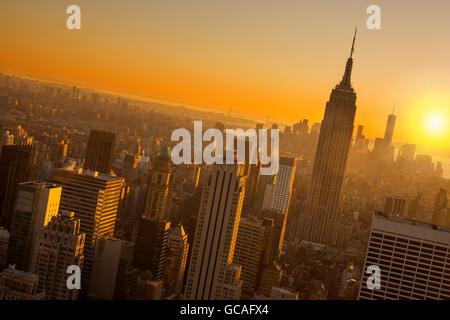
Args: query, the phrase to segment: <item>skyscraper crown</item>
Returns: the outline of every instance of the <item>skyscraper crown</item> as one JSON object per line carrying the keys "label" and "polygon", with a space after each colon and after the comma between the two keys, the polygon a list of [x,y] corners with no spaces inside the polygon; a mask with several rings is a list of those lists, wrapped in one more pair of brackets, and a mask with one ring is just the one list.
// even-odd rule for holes
{"label": "skyscraper crown", "polygon": [[351,52],[346,64],[345,72],[341,81],[337,86],[336,88],[344,90],[349,90],[353,91],[353,89],[351,85],[351,74],[352,70],[353,62],[352,56],[354,51],[354,47],[356,36],[357,30],[357,26],[355,29],[351,50]]}

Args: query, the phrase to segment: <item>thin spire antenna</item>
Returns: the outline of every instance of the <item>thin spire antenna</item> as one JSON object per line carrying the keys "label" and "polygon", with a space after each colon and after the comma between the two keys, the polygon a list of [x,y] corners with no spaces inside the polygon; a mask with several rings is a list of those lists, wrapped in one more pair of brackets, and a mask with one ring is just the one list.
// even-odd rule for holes
{"label": "thin spire antenna", "polygon": [[356,38],[357,30],[357,25],[356,25],[353,39],[351,51],[350,57],[351,59],[354,51],[354,46]]}
{"label": "thin spire antenna", "polygon": [[394,114],[395,110],[396,102],[394,101],[393,109],[392,114]]}

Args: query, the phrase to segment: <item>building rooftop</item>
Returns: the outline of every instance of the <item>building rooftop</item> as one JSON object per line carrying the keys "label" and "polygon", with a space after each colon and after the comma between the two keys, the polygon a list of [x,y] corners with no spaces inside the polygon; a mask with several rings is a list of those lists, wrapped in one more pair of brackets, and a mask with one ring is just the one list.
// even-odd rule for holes
{"label": "building rooftop", "polygon": [[450,227],[444,226],[436,225],[396,216],[387,216],[384,212],[375,211],[372,220],[372,229],[381,230],[384,232],[389,232],[395,234],[403,235],[412,238],[434,242],[438,242],[445,245],[450,246]]}
{"label": "building rooftop", "polygon": [[7,268],[2,271],[3,274],[7,274],[18,277],[29,279],[31,280],[38,279],[38,275],[36,274],[20,270],[18,270],[14,268]]}
{"label": "building rooftop", "polygon": [[63,168],[61,169],[55,169],[55,173],[57,171],[65,171],[72,172],[73,174],[96,178],[100,180],[107,181],[113,181],[119,179],[123,179],[122,177],[114,176],[106,174],[101,173],[97,171],[93,171],[87,170],[81,168],[77,169],[73,169]]}

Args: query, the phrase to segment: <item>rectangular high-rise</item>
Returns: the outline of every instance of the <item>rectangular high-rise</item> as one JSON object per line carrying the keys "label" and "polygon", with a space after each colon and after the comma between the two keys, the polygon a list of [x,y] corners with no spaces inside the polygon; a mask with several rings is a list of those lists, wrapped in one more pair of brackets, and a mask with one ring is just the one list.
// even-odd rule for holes
{"label": "rectangular high-rise", "polygon": [[239,227],[235,250],[233,259],[233,263],[242,266],[241,278],[242,282],[242,298],[246,298],[251,299],[258,288],[263,268],[271,261],[271,247],[273,236],[274,223],[272,219],[258,219],[250,217],[248,218],[242,218],[239,223]]}
{"label": "rectangular high-rise", "polygon": [[[400,217],[393,217],[380,212],[375,212],[373,216],[369,240],[358,299],[363,300],[391,300],[406,299],[410,300],[423,299],[450,299],[450,227],[437,226]],[[372,273],[366,273],[369,266],[375,266],[380,269],[381,281],[379,289],[369,289],[367,282]]]}
{"label": "rectangular high-rise", "polygon": [[276,176],[274,185],[272,193],[271,208],[273,210],[280,211],[286,214],[288,213],[290,199],[292,192],[292,188],[294,180],[296,167],[296,159],[289,157],[280,157],[278,170]]}
{"label": "rectangular high-rise", "polygon": [[39,243],[34,260],[33,272],[39,276],[38,289],[46,292],[46,299],[53,300],[77,300],[78,290],[67,289],[67,279],[69,275],[66,272],[69,266],[75,265],[82,269],[84,257],[83,252],[84,248],[85,234],[80,233],[80,219],[76,219],[73,212],[63,210],[59,215],[53,216],[50,222],[43,230],[39,238]]}
{"label": "rectangular high-rise", "polygon": [[208,182],[204,187],[200,205],[194,241],[190,262],[185,294],[186,299],[207,300],[234,298],[240,298],[240,268],[232,264],[244,196],[246,178],[244,165],[215,165],[208,178]]}
{"label": "rectangular high-rise", "polygon": [[135,294],[138,276],[137,270],[132,267],[132,262],[134,251],[134,243],[132,242],[108,237],[97,240],[94,267],[94,271],[91,280],[91,292],[94,298],[102,300],[123,299],[133,299]]}
{"label": "rectangular high-rise", "polygon": [[168,238],[171,224],[170,221],[153,219],[142,218],[139,222],[139,229],[136,241],[136,245],[133,264],[137,268],[143,271],[151,271],[151,279],[155,281],[162,281],[165,261],[168,251],[167,244],[168,246]]}
{"label": "rectangular high-rise", "polygon": [[80,231],[86,234],[84,253],[84,261],[82,273],[82,281],[81,296],[85,295],[89,289],[89,283],[93,266],[94,253],[97,239],[107,236],[114,236],[115,223],[122,187],[124,183],[123,178],[81,169],[77,170],[55,169],[53,176],[53,181],[62,186],[62,190],[60,210],[66,210],[75,212],[75,218],[81,219]]}
{"label": "rectangular high-rise", "polygon": [[111,169],[114,158],[114,150],[116,139],[115,134],[110,132],[106,132],[97,130],[91,130],[89,137],[86,154],[84,168],[85,170],[96,171],[105,174],[110,174]]}
{"label": "rectangular high-rise", "polygon": [[15,264],[17,269],[28,271],[32,271],[33,261],[39,242],[39,238],[44,227],[48,225],[52,218],[58,214],[62,189],[58,185],[42,182],[27,182],[18,184],[15,203],[12,218],[10,241],[8,252],[8,264]]}

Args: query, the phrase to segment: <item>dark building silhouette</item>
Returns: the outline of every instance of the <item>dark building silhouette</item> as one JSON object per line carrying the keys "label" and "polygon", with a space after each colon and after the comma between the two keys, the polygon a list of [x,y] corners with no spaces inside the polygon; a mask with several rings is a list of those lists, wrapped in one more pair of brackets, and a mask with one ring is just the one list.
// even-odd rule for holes
{"label": "dark building silhouette", "polygon": [[396,117],[394,114],[390,114],[388,117],[384,138],[386,145],[390,146],[392,142],[394,130],[395,125]]}
{"label": "dark building silhouette", "polygon": [[85,160],[84,169],[92,171],[97,171],[105,174],[109,174],[111,170],[114,157],[114,149],[116,141],[115,133],[106,132],[97,130],[91,130],[89,137]]}
{"label": "dark building silhouette", "polygon": [[351,84],[351,76],[353,61],[352,57],[356,34],[356,29],[350,55],[347,61],[344,75],[341,82],[334,88],[326,105],[325,114],[322,123],[314,162],[311,187],[303,217],[301,238],[315,242],[330,245],[337,242],[338,213],[340,204],[341,193],[350,145],[352,140],[356,107],[356,94]]}
{"label": "dark building silhouette", "polygon": [[152,280],[156,281],[160,281],[163,279],[163,275],[165,260],[168,253],[168,239],[171,222],[154,219],[141,219],[139,226],[139,230],[136,242],[134,258],[134,266],[143,271],[150,271],[152,275]]}
{"label": "dark building silhouette", "polygon": [[32,145],[4,145],[2,148],[2,152],[0,158],[0,207],[2,224],[8,228],[11,226],[12,213],[14,206],[14,199],[17,189],[17,185],[22,182],[33,180],[36,151]]}

